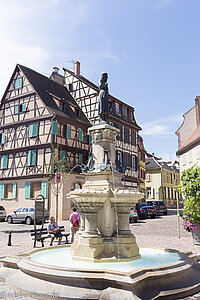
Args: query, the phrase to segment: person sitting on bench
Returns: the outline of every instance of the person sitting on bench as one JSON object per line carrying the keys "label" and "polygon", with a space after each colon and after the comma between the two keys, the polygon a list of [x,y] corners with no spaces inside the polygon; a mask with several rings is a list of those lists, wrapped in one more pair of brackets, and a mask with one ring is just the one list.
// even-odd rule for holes
{"label": "person sitting on bench", "polygon": [[54,242],[55,237],[59,238],[58,243],[59,246],[61,243],[62,237],[63,237],[62,233],[61,233],[58,225],[56,221],[55,223],[55,218],[52,216],[50,219],[50,223],[48,225],[48,231],[50,235],[51,239],[50,246],[54,245],[53,244],[53,240]]}

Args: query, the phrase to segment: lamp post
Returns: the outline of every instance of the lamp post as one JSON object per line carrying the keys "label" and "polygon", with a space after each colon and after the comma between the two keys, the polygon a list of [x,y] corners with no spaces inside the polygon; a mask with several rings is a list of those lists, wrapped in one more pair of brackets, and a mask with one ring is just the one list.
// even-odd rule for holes
{"label": "lamp post", "polygon": [[[180,238],[180,219],[179,204],[179,198],[177,194],[177,204],[176,202],[177,206],[177,217],[178,231],[178,238]],[[174,177],[175,179],[174,178],[174,183],[175,189],[177,187],[178,183],[176,177]],[[174,175],[176,176],[175,172]]]}

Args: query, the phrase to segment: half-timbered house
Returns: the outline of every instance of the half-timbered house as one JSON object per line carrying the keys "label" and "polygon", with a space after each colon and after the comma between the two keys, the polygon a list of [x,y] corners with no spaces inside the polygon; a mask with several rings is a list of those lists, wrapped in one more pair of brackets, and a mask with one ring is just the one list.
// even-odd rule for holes
{"label": "half-timbered house", "polygon": [[[45,175],[52,158],[52,154],[54,147],[59,147],[59,155],[66,157],[66,162],[68,171],[74,166],[85,162],[87,157],[89,144],[88,142],[87,129],[91,125],[77,103],[65,87],[51,79],[22,65],[17,65],[2,99],[0,109],[0,204],[6,208],[7,213],[18,208],[25,206],[29,207],[34,205],[34,199],[36,195],[41,194],[46,198],[47,207],[51,215],[55,215],[55,197],[51,190],[51,186],[47,184],[47,179]],[[73,187],[84,183],[84,177],[77,173],[73,173],[63,185],[59,197],[58,213],[59,219],[64,219],[69,216],[70,208],[70,203],[66,200],[66,195]]]}
{"label": "half-timbered house", "polygon": [[[138,164],[137,135],[139,130],[141,130],[136,121],[134,115],[134,109],[133,107],[118,99],[109,94],[109,100],[111,104],[111,109],[109,115],[109,120],[110,124],[120,129],[120,135],[118,136],[116,157],[118,161],[120,161],[121,165],[125,166],[126,170],[122,180],[125,186],[134,187],[139,187],[138,174]],[[71,70],[64,68],[65,85],[80,107],[90,121],[94,124],[99,123],[98,106],[98,96],[99,90],[98,86],[93,83],[84,77],[80,73],[80,63],[75,61],[75,72],[72,72]],[[54,73],[56,81],[56,74]]]}

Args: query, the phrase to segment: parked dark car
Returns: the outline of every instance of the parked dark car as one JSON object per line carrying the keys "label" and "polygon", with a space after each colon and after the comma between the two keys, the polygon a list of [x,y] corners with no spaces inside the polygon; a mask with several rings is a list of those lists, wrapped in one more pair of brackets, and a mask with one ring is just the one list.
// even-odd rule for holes
{"label": "parked dark car", "polygon": [[156,208],[155,208],[147,203],[145,202],[143,203],[136,203],[136,208],[138,215],[138,216],[140,219],[144,219],[148,217],[155,218],[156,214]]}
{"label": "parked dark car", "polygon": [[6,217],[6,211],[4,207],[2,206],[0,206],[0,221],[5,221]]}
{"label": "parked dark car", "polygon": [[154,206],[156,209],[157,213],[164,213],[162,214],[167,215],[168,211],[167,210],[167,205],[161,200],[147,200],[147,203],[150,205]]}
{"label": "parked dark car", "polygon": [[131,223],[135,222],[136,223],[138,219],[138,217],[137,210],[133,208],[130,210],[129,218],[129,222]]}
{"label": "parked dark car", "polygon": [[[24,208],[20,208],[15,211],[7,216],[7,222],[10,224],[14,222],[24,222],[28,225],[32,224],[34,220],[35,211],[34,207],[22,207]],[[44,213],[44,219],[45,221],[49,219],[49,214],[47,210],[45,208]],[[39,220],[38,218],[37,222],[39,223],[43,220]]]}

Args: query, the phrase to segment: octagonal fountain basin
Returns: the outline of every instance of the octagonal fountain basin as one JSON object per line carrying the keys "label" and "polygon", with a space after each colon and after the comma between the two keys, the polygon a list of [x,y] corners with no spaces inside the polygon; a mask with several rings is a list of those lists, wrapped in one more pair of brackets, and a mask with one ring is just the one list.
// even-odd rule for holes
{"label": "octagonal fountain basin", "polygon": [[72,260],[70,253],[70,246],[57,248],[39,250],[16,257],[6,257],[0,260],[3,264],[4,268],[0,268],[0,275],[8,286],[23,293],[24,294],[40,298],[60,299],[64,300],[75,299],[90,299],[109,300],[114,299],[118,300],[155,299],[176,299],[193,294],[200,290],[200,269],[199,256],[191,253],[183,253],[173,250],[163,250],[152,248],[140,248],[141,259],[125,262],[106,262],[98,263]]}
{"label": "octagonal fountain basin", "polygon": [[95,262],[81,261],[73,260],[70,253],[70,248],[58,248],[56,249],[52,249],[40,251],[34,253],[29,256],[30,259],[36,262],[47,265],[54,266],[69,268],[81,269],[102,270],[113,270],[123,272],[129,272],[138,268],[147,268],[161,266],[173,263],[179,261],[181,258],[179,252],[175,251],[169,251],[151,248],[140,248],[140,252],[141,258],[135,260],[124,262]]}

